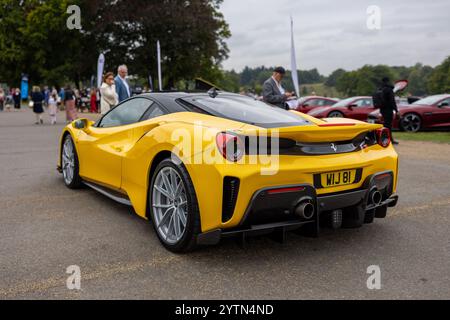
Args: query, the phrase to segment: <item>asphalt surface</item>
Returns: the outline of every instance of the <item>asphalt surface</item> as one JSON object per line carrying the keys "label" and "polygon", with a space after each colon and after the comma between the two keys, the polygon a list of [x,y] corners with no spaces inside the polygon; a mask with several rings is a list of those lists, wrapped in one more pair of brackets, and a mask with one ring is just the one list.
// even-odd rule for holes
{"label": "asphalt surface", "polygon": [[[397,148],[401,157],[399,194],[402,198],[398,207],[390,211],[388,218],[356,230],[325,231],[318,240],[289,234],[286,243],[282,245],[265,237],[253,239],[244,249],[231,240],[187,255],[175,255],[166,251],[160,244],[150,224],[133,214],[130,208],[120,205],[89,189],[74,191],[68,190],[56,170],[59,134],[63,126],[34,126],[34,115],[27,110],[16,113],[0,113],[0,299],[351,299],[450,299],[450,145],[410,142],[404,142]],[[75,264],[81,268],[81,290],[68,290],[66,284],[66,268]],[[378,265],[381,271],[381,290],[368,290],[367,285],[367,267]]]}

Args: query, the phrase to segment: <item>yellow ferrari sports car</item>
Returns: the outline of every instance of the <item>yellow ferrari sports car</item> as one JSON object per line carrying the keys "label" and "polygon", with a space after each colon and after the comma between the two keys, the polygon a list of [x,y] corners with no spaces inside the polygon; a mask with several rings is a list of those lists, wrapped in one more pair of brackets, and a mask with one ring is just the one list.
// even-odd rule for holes
{"label": "yellow ferrari sports car", "polygon": [[388,207],[396,206],[398,199],[396,194],[398,165],[398,156],[391,143],[389,131],[381,126],[348,119],[317,119],[298,112],[282,110],[251,98],[229,93],[212,91],[207,93],[153,93],[136,96],[123,102],[95,122],[80,118],[64,128],[61,138],[58,168],[63,175],[66,186],[73,189],[86,185],[116,201],[133,207],[137,215],[150,221],[162,244],[169,250],[175,252],[188,252],[200,245],[215,245],[224,237],[235,236],[242,240],[250,236],[269,233],[283,241],[286,231],[294,231],[317,237],[321,228],[357,228],[386,216]]}

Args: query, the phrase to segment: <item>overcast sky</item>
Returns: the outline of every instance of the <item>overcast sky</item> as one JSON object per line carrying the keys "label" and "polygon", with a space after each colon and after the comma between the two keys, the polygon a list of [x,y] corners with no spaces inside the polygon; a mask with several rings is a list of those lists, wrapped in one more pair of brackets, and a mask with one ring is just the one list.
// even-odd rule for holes
{"label": "overcast sky", "polygon": [[[320,72],[326,75],[340,67],[350,71],[367,64],[405,65],[409,66],[419,62],[433,66],[440,64],[450,53],[450,0],[356,0],[233,0],[224,0],[221,10],[230,26],[232,36],[228,41],[231,56],[223,64],[225,69],[241,70],[247,65],[253,67],[264,65],[269,66],[282,65],[290,69],[290,14],[294,19],[294,24],[298,69],[318,68]],[[381,30],[368,30],[367,25],[367,8],[372,5],[377,5],[381,10]]]}

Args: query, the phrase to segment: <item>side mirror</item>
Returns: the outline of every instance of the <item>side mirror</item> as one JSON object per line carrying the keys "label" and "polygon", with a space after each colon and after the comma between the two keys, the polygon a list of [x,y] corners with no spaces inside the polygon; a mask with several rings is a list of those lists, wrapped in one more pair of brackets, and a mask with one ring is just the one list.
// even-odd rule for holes
{"label": "side mirror", "polygon": [[73,122],[72,125],[75,129],[86,131],[91,125],[91,123],[88,119],[84,119],[78,119]]}
{"label": "side mirror", "polygon": [[354,108],[358,107],[357,106],[356,104],[352,104],[348,106],[348,109],[351,110]]}
{"label": "side mirror", "polygon": [[302,107],[304,108],[309,107],[309,104],[305,103],[307,104],[303,104]]}
{"label": "side mirror", "polygon": [[440,108],[449,107],[449,103],[447,102],[443,102],[437,106]]}

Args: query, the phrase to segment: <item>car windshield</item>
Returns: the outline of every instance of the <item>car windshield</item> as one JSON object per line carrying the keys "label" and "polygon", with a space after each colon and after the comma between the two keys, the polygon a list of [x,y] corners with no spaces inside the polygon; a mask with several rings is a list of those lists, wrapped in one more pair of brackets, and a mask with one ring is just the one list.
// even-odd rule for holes
{"label": "car windshield", "polygon": [[267,104],[266,103],[242,96],[233,96],[229,95],[215,98],[202,96],[183,100],[193,104],[198,104],[207,112],[213,115],[241,122],[268,128],[285,127],[308,125],[310,123],[299,115]]}
{"label": "car windshield", "polygon": [[343,100],[333,105],[333,107],[345,107],[350,103],[355,100],[353,99],[355,98],[349,98],[344,100]]}
{"label": "car windshield", "polygon": [[413,103],[413,105],[434,105],[440,101],[441,100],[445,98],[444,96],[431,96],[420,100]]}

